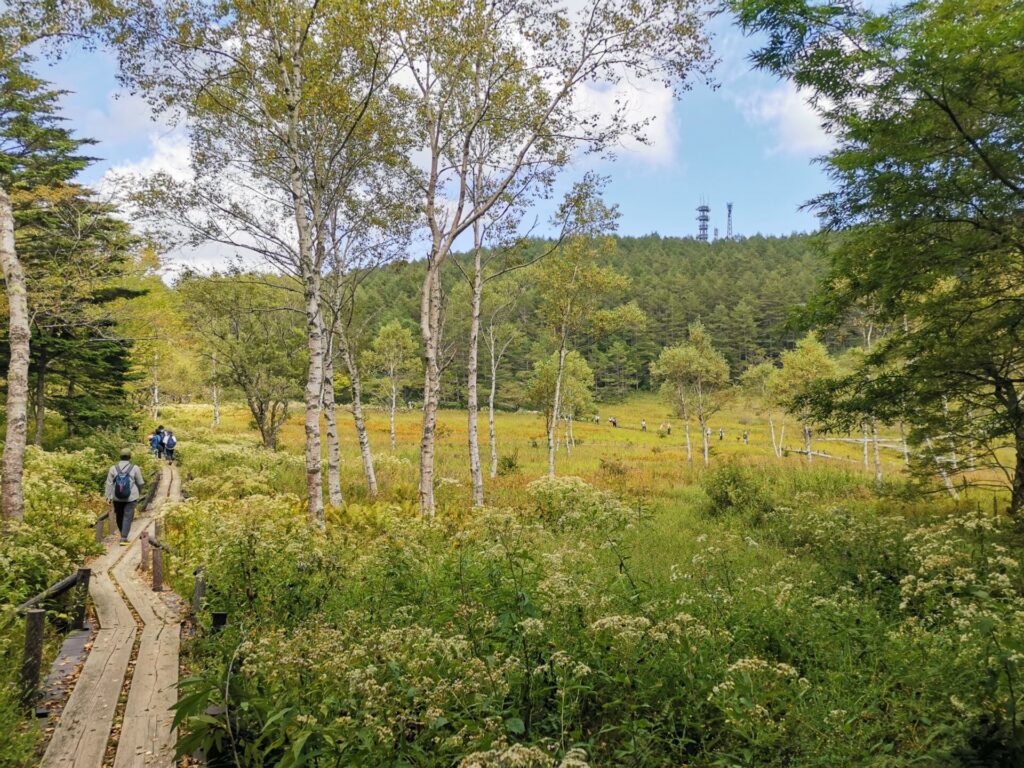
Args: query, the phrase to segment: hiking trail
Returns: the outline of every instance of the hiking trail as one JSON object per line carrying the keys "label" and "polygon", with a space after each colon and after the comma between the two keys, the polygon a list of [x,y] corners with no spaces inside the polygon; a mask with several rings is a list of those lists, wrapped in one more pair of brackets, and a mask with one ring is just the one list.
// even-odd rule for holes
{"label": "hiking trail", "polygon": [[[176,610],[138,577],[137,570],[141,556],[141,536],[149,531],[165,504],[181,501],[180,475],[176,467],[165,465],[161,470],[156,492],[143,515],[133,521],[128,547],[120,547],[116,539],[107,542],[106,551],[91,564],[92,574],[89,590],[99,626],[92,647],[79,678],[59,718],[40,764],[44,768],[97,768],[110,763],[108,750],[117,729],[113,768],[136,766],[174,766],[173,707],[177,699],[181,618]],[[118,703],[127,679],[128,693],[119,727],[115,723]],[[136,644],[137,649],[133,671],[129,669]]]}

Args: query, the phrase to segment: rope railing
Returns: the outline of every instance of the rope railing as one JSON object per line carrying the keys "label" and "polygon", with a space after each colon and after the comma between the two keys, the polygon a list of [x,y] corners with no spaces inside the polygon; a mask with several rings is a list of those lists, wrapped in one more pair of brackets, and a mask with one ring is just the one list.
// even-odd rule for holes
{"label": "rope railing", "polygon": [[75,589],[75,594],[70,613],[70,625],[73,630],[86,630],[86,608],[91,569],[82,567],[16,607],[16,614],[25,616],[26,622],[25,637],[20,678],[20,692],[22,704],[28,707],[35,697],[38,687],[42,663],[46,614],[49,610],[38,606]]}

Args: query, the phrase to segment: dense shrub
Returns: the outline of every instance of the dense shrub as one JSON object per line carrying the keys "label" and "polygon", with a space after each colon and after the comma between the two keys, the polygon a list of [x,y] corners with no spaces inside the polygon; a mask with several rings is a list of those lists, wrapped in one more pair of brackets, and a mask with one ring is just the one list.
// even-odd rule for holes
{"label": "dense shrub", "polygon": [[412,506],[389,499],[331,511],[326,532],[308,525],[303,505],[292,495],[193,500],[170,511],[167,533],[176,554],[173,577],[182,591],[190,590],[193,567],[207,568],[207,609],[229,612],[228,629],[215,635],[203,630],[189,648],[195,675],[181,704],[185,750],[203,744],[216,764],[233,764],[235,749],[245,765],[589,766],[1020,765],[1020,664],[1024,656],[1024,577],[1009,534],[995,521],[964,509],[930,509],[872,496],[864,477],[823,467],[811,469],[728,465],[707,473],[702,484],[713,516],[694,515],[685,506],[643,511],[574,477],[530,482],[518,508],[422,520]]}
{"label": "dense shrub", "polygon": [[701,485],[709,501],[708,510],[711,515],[737,514],[745,517],[752,522],[758,523],[772,507],[772,502],[763,478],[756,471],[735,462],[730,462],[710,471],[703,476]]}
{"label": "dense shrub", "polygon": [[16,676],[23,642],[23,620],[15,614],[15,606],[74,571],[87,556],[96,552],[92,522],[107,507],[100,494],[109,462],[93,449],[70,452],[45,452],[33,446],[27,449],[24,483],[25,515],[23,522],[7,522],[5,533],[0,538],[0,768],[35,765],[33,750],[39,734],[36,729],[27,728],[22,719],[23,712],[16,698],[18,687]]}

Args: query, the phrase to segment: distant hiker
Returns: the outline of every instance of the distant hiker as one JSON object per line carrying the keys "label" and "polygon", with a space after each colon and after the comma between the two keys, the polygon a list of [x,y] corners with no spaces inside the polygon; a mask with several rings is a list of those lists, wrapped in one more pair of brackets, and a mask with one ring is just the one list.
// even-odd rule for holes
{"label": "distant hiker", "polygon": [[174,454],[177,441],[173,431],[168,430],[164,442],[164,454],[169,464],[173,464],[174,460]]}
{"label": "distant hiker", "polygon": [[105,486],[105,498],[112,503],[121,537],[121,545],[126,546],[137,502],[141,497],[141,492],[144,487],[144,480],[141,470],[131,462],[131,451],[125,447],[120,454],[120,460],[108,470]]}
{"label": "distant hiker", "polygon": [[646,432],[647,430],[647,423],[645,419],[641,419],[641,431]]}
{"label": "distant hiker", "polygon": [[617,419],[614,417],[608,417],[608,421],[611,426],[613,427],[617,427]]}
{"label": "distant hiker", "polygon": [[749,444],[749,436],[748,431],[744,430],[742,434],[743,443],[745,444]]}
{"label": "distant hiker", "polygon": [[722,440],[724,439],[724,430],[725,429],[721,428],[719,430],[719,439]]}
{"label": "distant hiker", "polygon": [[154,455],[159,457],[161,452],[162,440],[162,436],[159,431],[154,431],[149,440],[150,452]]}
{"label": "distant hiker", "polygon": [[672,425],[673,424],[669,423],[666,426],[666,431],[668,436],[672,436]]}
{"label": "distant hiker", "polygon": [[163,425],[157,426],[157,428],[151,441],[151,448],[154,440],[156,443],[156,450],[155,452],[158,458],[163,458],[164,454],[164,442],[166,438],[166,433]]}
{"label": "distant hiker", "polygon": [[600,422],[600,418],[599,414],[595,414],[594,418],[594,422],[595,424],[599,424]]}

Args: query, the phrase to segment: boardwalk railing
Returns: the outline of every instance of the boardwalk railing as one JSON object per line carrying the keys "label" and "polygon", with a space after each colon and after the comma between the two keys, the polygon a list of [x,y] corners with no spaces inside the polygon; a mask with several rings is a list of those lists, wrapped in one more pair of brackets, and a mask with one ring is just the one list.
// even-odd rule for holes
{"label": "boardwalk railing", "polygon": [[[164,559],[166,555],[173,555],[174,551],[167,543],[160,540],[162,529],[161,521],[157,520],[154,525],[155,529],[155,536],[146,531],[140,539],[141,549],[140,571],[151,573],[153,591],[158,592],[164,590]],[[204,567],[199,567],[193,572],[194,580],[193,592],[190,603],[190,611],[193,621],[202,609],[206,592],[206,577]],[[227,612],[211,612],[213,630],[218,631],[226,626]]]}
{"label": "boardwalk railing", "polygon": [[16,608],[16,613],[26,617],[25,639],[20,679],[20,692],[23,705],[29,706],[35,697],[38,686],[42,662],[45,625],[47,609],[40,606],[73,590],[74,596],[70,613],[70,629],[81,630],[86,629],[86,606],[91,572],[90,568],[79,568],[76,572],[59,581],[23,603]]}

